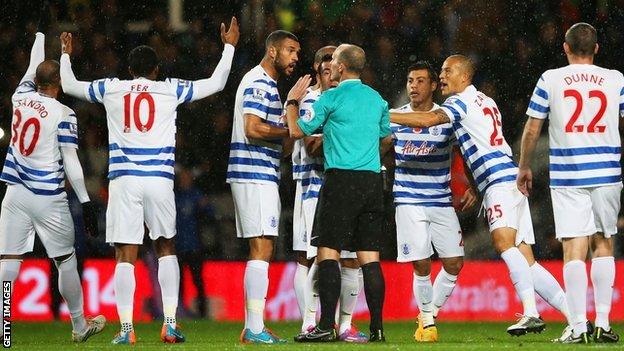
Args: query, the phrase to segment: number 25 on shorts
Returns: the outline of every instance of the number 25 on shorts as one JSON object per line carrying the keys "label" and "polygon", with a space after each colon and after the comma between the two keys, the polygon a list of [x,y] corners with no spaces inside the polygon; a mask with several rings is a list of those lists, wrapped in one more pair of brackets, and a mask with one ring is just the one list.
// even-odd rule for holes
{"label": "number 25 on shorts", "polygon": [[491,224],[503,216],[503,214],[500,203],[498,204],[487,208],[486,213],[489,224]]}

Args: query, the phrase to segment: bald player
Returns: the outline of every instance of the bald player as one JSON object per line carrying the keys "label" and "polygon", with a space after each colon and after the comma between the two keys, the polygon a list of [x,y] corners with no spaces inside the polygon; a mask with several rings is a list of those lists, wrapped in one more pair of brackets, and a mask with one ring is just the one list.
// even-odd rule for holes
{"label": "bald player", "polygon": [[318,248],[319,282],[321,317],[316,327],[310,333],[298,335],[295,340],[299,342],[331,342],[337,339],[334,316],[340,293],[340,254],[342,250],[355,251],[363,272],[364,288],[371,317],[369,342],[384,342],[382,312],[385,295],[385,283],[379,260],[379,253],[383,238],[383,191],[379,150],[380,140],[390,134],[388,103],[375,91],[361,82],[360,77],[366,62],[365,51],[356,45],[342,44],[334,51],[330,65],[331,79],[339,82],[338,86],[326,92],[313,104],[312,115],[308,118],[298,118],[299,103],[304,97],[310,82],[310,76],[301,77],[289,93],[287,104],[287,115],[290,137],[297,138],[312,135],[322,126],[323,130],[324,177],[315,214],[311,243]]}
{"label": "bald player", "polygon": [[67,303],[72,325],[72,341],[83,342],[103,330],[106,320],[102,315],[92,318],[84,318],[83,295],[74,247],[75,237],[74,226],[65,189],[65,177],[69,180],[82,206],[85,232],[92,236],[97,236],[97,215],[85,187],[83,171],[77,155],[78,141],[77,119],[74,111],[57,101],[61,86],[58,61],[45,60],[44,34],[38,31],[32,48],[29,66],[12,97],[13,108],[12,133],[3,169],[0,178],[7,186],[0,213],[0,281],[9,285],[9,291],[19,272],[23,255],[32,251],[36,233],[58,270],[58,289]]}
{"label": "bald player", "polygon": [[524,309],[522,317],[506,331],[512,335],[523,335],[530,332],[538,333],[544,330],[545,324],[539,316],[536,306],[535,290],[548,302],[567,316],[567,310],[564,293],[552,275],[534,260],[531,246],[534,242],[534,236],[529,208],[528,200],[515,186],[518,169],[512,158],[512,152],[502,133],[501,114],[494,100],[477,90],[471,83],[476,69],[470,59],[462,55],[453,55],[445,60],[440,76],[441,91],[445,95],[449,96],[441,107],[429,112],[391,113],[391,121],[407,126],[424,128],[451,122],[463,156],[471,172],[474,180],[483,198],[483,205],[495,249],[502,257],[508,267],[510,276]]}
{"label": "bald player", "polygon": [[532,177],[530,163],[544,120],[549,118],[550,170],[550,184],[556,236],[562,242],[564,264],[563,275],[572,318],[573,332],[564,343],[589,343],[592,332],[588,326],[586,306],[588,282],[585,263],[588,251],[592,257],[591,274],[596,314],[594,341],[613,343],[618,341],[619,337],[612,329],[609,322],[615,275],[615,264],[613,254],[614,241],[612,236],[617,234],[617,224],[622,186],[621,171],[621,142],[618,126],[620,119],[624,114],[624,76],[619,71],[602,68],[593,64],[594,56],[598,51],[596,28],[586,23],[577,23],[566,32],[563,46],[569,65],[544,72],[538,81],[526,113],[528,117],[522,139],[518,188],[527,195],[531,189]]}
{"label": "bald player", "polygon": [[[316,323],[316,319],[318,299],[318,265],[316,261],[312,264],[307,275],[300,274],[304,267],[301,262],[302,259],[313,261],[317,255],[317,248],[309,244],[320,191],[324,177],[324,166],[322,133],[318,130],[315,134],[295,141],[295,152],[299,143],[299,164],[294,163],[295,159],[293,155],[294,171],[299,171],[298,189],[295,200],[295,223],[297,219],[297,214],[300,213],[299,228],[304,233],[295,234],[293,238],[295,250],[300,249],[299,262],[295,276],[295,289],[302,317],[301,334],[305,334],[313,330]],[[363,285],[361,272],[355,252],[342,251],[340,263],[341,267],[341,287],[338,314],[338,338],[343,341],[359,343],[367,342],[368,338],[352,324],[352,315],[355,308],[359,293]],[[331,67],[332,54],[337,47],[328,46],[320,49],[315,56],[315,60],[320,60],[316,68],[316,73],[318,89],[309,88],[300,105],[299,110],[289,109],[288,113],[299,114],[303,120],[309,120],[313,114],[313,105],[323,93],[337,86],[337,80],[331,79]],[[297,202],[301,202],[299,211],[297,208]]]}

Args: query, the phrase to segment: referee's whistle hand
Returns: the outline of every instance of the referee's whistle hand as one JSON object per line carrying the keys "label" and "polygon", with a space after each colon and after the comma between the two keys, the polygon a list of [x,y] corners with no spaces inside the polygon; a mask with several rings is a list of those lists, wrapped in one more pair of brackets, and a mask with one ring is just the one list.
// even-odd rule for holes
{"label": "referee's whistle hand", "polygon": [[311,77],[308,73],[298,79],[289,92],[286,100],[296,100],[301,101],[304,97],[311,82]]}

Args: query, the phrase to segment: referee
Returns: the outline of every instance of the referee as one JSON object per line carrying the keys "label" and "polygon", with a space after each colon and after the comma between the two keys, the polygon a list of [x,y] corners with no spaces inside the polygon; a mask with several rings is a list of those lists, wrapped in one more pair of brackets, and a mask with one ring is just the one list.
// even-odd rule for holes
{"label": "referee", "polygon": [[382,313],[385,291],[385,284],[379,261],[379,254],[382,238],[383,204],[381,166],[379,149],[380,139],[390,135],[388,103],[374,90],[361,82],[359,78],[365,65],[365,52],[356,45],[342,44],[332,54],[331,69],[332,79],[340,82],[336,88],[324,92],[313,106],[313,115],[308,123],[298,118],[299,110],[298,105],[310,84],[309,75],[299,79],[288,94],[287,117],[291,137],[298,138],[315,133],[319,128],[323,128],[323,149],[325,160],[325,178],[320,193],[313,228],[311,243],[318,247],[319,289],[321,308],[321,318],[315,329],[309,333],[295,337],[298,342],[324,342],[333,341],[337,338],[334,323],[335,312],[340,293],[340,278],[339,259],[341,250],[355,251],[363,271],[365,293],[371,317],[369,341],[385,341],[382,323]]}

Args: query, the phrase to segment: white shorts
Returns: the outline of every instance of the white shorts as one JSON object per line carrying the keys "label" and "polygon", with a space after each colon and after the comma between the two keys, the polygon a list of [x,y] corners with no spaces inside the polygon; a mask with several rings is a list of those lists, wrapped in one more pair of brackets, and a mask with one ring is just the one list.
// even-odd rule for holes
{"label": "white shorts", "polygon": [[617,223],[620,206],[620,197],[622,189],[622,184],[611,185],[587,188],[551,188],[551,194],[555,225],[556,235],[557,239],[580,237],[589,236],[599,232],[608,238],[617,233]]}
{"label": "white shorts", "polygon": [[251,238],[265,236],[278,236],[281,205],[280,201],[278,185],[265,183],[231,183],[230,186],[234,202],[237,233],[237,238]]}
{"label": "white shorts", "polygon": [[410,262],[428,258],[434,253],[433,246],[441,258],[464,256],[464,251],[461,228],[457,216],[453,207],[429,207],[414,205],[398,205],[395,210],[395,216],[397,231],[397,245],[398,253],[397,262]]}
{"label": "white shorts", "polygon": [[0,255],[21,255],[32,251],[36,232],[39,237],[47,253],[48,257],[53,258],[71,254],[74,250],[74,225],[69,207],[66,192],[52,196],[36,195],[20,184],[8,185],[2,204],[0,214]]}
{"label": "white shorts", "polygon": [[515,245],[518,246],[523,242],[530,245],[535,244],[534,234],[528,198],[519,191],[515,183],[494,184],[486,190],[483,202],[483,207],[485,210],[485,216],[489,226],[490,233],[499,228],[507,227],[516,229]]}
{"label": "white shorts", "polygon": [[[311,240],[313,225],[318,199],[316,198],[310,198],[303,201],[303,208],[304,226],[306,235],[305,240],[306,244],[307,258],[312,259],[317,256],[317,247],[310,244]],[[342,250],[340,256],[342,259],[357,258],[356,252]]]}
{"label": "white shorts", "polygon": [[301,180],[296,180],[296,189],[294,201],[293,218],[293,251],[307,251],[307,246],[306,229],[303,208],[302,189]]}
{"label": "white shorts", "polygon": [[134,244],[142,245],[145,232],[144,223],[148,230],[150,239],[155,240],[161,237],[169,239],[176,235],[176,209],[173,186],[173,181],[165,178],[153,177],[122,176],[109,181],[109,198],[106,216],[106,242],[111,243]]}

